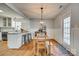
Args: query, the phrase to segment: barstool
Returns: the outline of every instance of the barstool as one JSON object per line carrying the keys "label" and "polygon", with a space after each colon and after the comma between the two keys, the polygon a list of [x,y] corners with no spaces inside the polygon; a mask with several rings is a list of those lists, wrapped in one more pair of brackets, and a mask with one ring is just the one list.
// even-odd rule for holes
{"label": "barstool", "polygon": [[37,55],[46,55],[46,50],[45,41],[44,40],[40,41],[38,38],[37,43]]}

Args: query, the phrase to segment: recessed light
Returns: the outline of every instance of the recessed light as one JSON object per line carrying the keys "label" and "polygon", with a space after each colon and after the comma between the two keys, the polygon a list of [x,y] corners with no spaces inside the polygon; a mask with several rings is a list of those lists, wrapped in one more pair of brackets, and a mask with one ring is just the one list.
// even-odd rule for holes
{"label": "recessed light", "polygon": [[3,10],[0,10],[0,12],[3,12]]}

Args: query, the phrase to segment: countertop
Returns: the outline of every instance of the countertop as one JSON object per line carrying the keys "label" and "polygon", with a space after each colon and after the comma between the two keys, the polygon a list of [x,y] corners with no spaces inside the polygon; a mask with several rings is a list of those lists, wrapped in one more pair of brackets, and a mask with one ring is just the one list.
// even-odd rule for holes
{"label": "countertop", "polygon": [[13,35],[17,34],[24,35],[28,33],[29,32],[8,32],[8,34]]}

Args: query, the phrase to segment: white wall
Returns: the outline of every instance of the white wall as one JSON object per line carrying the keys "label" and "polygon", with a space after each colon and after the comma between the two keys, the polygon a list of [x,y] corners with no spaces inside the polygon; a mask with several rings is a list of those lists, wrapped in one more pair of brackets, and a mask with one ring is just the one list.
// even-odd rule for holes
{"label": "white wall", "polygon": [[71,20],[71,35],[72,33],[71,38],[71,52],[75,54],[75,55],[79,55],[79,3],[75,3],[77,4],[72,4],[71,6],[72,10],[71,14],[72,12],[71,17],[72,15]]}
{"label": "white wall", "polygon": [[54,37],[56,41],[63,45],[66,49],[70,51],[70,46],[66,44],[65,43],[63,40],[63,22],[64,18],[69,17],[67,16],[71,16],[71,8],[69,4],[63,11],[62,9],[62,11],[54,20]]}
{"label": "white wall", "polygon": [[[44,24],[46,24],[48,36],[50,39],[53,38],[53,19],[46,19],[48,20],[43,20],[44,22]],[[32,34],[33,33],[39,29],[40,25],[40,19],[31,19],[30,22],[30,26]]]}
{"label": "white wall", "polygon": [[[55,18],[54,23],[54,28],[55,30],[54,29],[55,35],[55,39],[61,44],[68,50],[70,51],[75,55],[79,55],[79,4],[75,3],[77,4],[72,3],[74,4],[71,4],[60,13],[62,14],[60,14]],[[70,33],[71,31],[70,36],[70,45],[69,46],[64,43],[63,41],[63,37],[62,30],[63,32],[62,27],[62,22],[65,17],[68,17],[66,16],[71,16],[71,29]]]}

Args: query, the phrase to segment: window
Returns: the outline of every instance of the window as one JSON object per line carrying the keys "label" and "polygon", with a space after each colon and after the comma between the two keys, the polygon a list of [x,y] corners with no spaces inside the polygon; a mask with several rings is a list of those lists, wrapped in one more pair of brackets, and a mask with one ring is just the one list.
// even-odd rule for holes
{"label": "window", "polygon": [[64,30],[64,42],[69,45],[70,45],[70,17],[68,17],[64,19],[64,28],[63,26]]}
{"label": "window", "polygon": [[12,18],[12,27],[15,27],[15,22]]}
{"label": "window", "polygon": [[14,29],[16,30],[20,30],[21,28],[21,22],[19,22],[12,20],[12,27],[16,28]]}
{"label": "window", "polygon": [[16,22],[16,30],[20,30],[21,28],[21,22]]}

